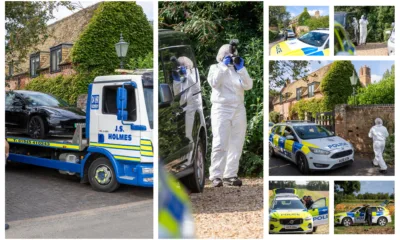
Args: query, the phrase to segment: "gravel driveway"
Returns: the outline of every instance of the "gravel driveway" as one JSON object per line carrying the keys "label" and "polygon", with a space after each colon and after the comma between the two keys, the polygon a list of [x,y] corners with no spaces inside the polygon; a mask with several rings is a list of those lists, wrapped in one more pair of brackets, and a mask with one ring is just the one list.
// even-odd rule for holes
{"label": "gravel driveway", "polygon": [[243,187],[228,187],[212,188],[208,181],[203,193],[199,194],[190,194],[193,208],[197,238],[249,238],[253,239],[258,238],[263,238],[263,179],[259,178],[255,179],[243,179]]}
{"label": "gravel driveway", "polygon": [[387,48],[387,43],[385,42],[381,43],[367,43],[367,45],[356,46],[356,55],[359,56],[386,56],[388,55]]}

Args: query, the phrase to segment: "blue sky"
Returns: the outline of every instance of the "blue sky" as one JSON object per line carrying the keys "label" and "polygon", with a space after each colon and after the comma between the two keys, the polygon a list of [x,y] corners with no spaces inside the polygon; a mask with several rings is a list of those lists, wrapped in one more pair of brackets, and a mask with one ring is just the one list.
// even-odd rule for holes
{"label": "blue sky", "polygon": [[394,189],[394,181],[360,181],[361,185],[360,190],[360,192],[358,192],[363,194],[367,192],[372,193],[379,193],[377,192],[385,193],[389,193],[389,194],[393,193]]}
{"label": "blue sky", "polygon": [[315,11],[318,10],[320,11],[320,15],[322,16],[326,16],[329,15],[329,8],[328,6],[286,6],[286,11],[290,13],[293,18],[303,12],[304,8],[305,7],[307,7],[307,9],[311,16],[314,16]]}
{"label": "blue sky", "polygon": [[[55,19],[48,21],[48,25],[62,19],[82,9],[80,9],[73,11],[68,10],[64,7],[59,7],[54,13]],[[142,6],[143,10],[147,17],[147,19],[151,21],[154,20],[153,9],[153,1],[135,1],[138,5]],[[86,8],[100,1],[71,1],[71,2],[79,5],[84,8]]]}

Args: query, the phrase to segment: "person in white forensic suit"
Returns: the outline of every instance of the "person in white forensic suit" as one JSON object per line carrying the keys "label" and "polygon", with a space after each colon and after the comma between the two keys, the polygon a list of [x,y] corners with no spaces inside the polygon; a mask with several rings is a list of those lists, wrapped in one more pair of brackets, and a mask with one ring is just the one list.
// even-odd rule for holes
{"label": "person in white forensic suit", "polygon": [[358,36],[359,27],[358,24],[356,17],[353,17],[352,25],[354,33],[355,41],[356,39],[357,44],[359,43]]}
{"label": "person in white forensic suit", "polygon": [[[220,187],[224,185],[235,186],[241,186],[242,182],[237,175],[239,167],[239,160],[240,160],[245,139],[247,124],[246,115],[246,111],[244,103],[244,91],[252,88],[253,82],[246,69],[243,58],[237,57],[238,53],[236,49],[233,51],[230,44],[225,44],[219,49],[217,57],[217,64],[211,65],[208,76],[208,82],[212,89],[211,100],[212,104],[211,113],[212,135],[213,133],[210,173],[210,179],[214,187]],[[234,61],[234,58],[239,58],[240,61]]]}
{"label": "person in white forensic suit", "polygon": [[376,118],[375,121],[375,126],[374,126],[370,129],[369,134],[368,136],[373,139],[373,148],[375,156],[374,160],[373,161],[373,165],[376,167],[380,167],[380,172],[382,173],[386,173],[387,171],[387,166],[383,158],[383,154],[387,136],[388,138],[389,134],[386,127],[384,125],[383,127],[383,122],[381,118]]}
{"label": "person in white forensic suit", "polygon": [[365,45],[366,45],[367,31],[367,29],[368,21],[364,15],[362,15],[360,21],[359,19],[360,35],[360,45],[364,44]]}

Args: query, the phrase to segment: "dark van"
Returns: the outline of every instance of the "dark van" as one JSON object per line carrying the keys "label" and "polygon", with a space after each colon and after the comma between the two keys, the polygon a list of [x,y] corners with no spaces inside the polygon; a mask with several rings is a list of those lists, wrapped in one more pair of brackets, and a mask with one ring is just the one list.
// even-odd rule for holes
{"label": "dark van", "polygon": [[174,174],[191,192],[202,192],[205,184],[205,161],[207,145],[207,135],[205,119],[203,112],[200,79],[193,50],[190,41],[184,33],[168,30],[159,30],[159,122],[159,158],[167,171]]}

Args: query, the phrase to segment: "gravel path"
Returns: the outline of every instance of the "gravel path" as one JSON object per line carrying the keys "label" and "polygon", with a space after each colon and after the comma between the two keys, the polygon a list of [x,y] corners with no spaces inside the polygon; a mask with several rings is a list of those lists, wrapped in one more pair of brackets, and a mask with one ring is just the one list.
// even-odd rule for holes
{"label": "gravel path", "polygon": [[387,48],[387,43],[385,42],[383,43],[367,43],[367,45],[356,46],[356,55],[359,56],[386,56],[388,55]]}
{"label": "gravel path", "polygon": [[239,188],[237,187],[230,187],[212,188],[208,181],[203,193],[190,195],[193,208],[197,238],[249,238],[253,239],[258,238],[263,238],[263,179],[258,178],[256,179],[243,179],[243,186]]}

